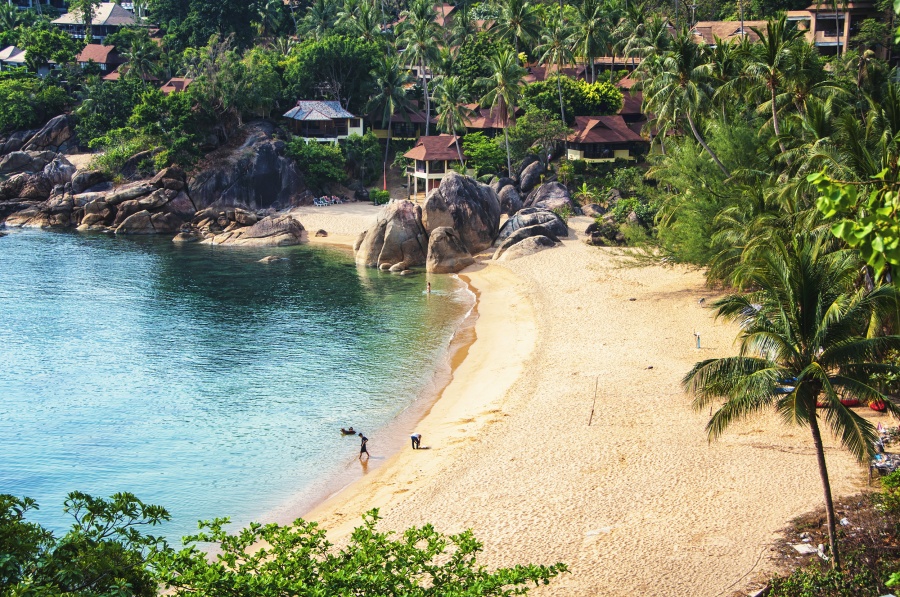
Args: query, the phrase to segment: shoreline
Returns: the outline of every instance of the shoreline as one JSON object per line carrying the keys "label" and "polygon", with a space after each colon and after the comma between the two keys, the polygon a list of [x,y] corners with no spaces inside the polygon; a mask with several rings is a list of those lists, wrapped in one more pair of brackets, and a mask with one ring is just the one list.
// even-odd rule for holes
{"label": "shoreline", "polygon": [[[480,262],[459,274],[481,293],[475,340],[445,390],[417,427],[430,451],[416,452],[406,447],[379,468],[305,512],[303,517],[319,523],[332,541],[341,544],[370,508],[380,508],[379,529],[395,531],[428,523],[447,535],[471,528],[484,547],[479,562],[489,567],[565,562],[571,570],[532,595],[668,595],[673,593],[712,597],[761,586],[775,567],[764,556],[791,519],[815,509],[822,501],[814,453],[804,431],[785,426],[770,412],[734,426],[718,441],[708,445],[704,428],[709,414],[693,411],[679,381],[696,360],[733,354],[737,327],[714,319],[714,312],[697,302],[716,298],[699,270],[679,266],[631,265],[621,251],[588,247],[574,231],[561,246],[510,262]],[[829,436],[825,441],[834,496],[850,495],[865,487],[865,471]],[[582,231],[590,219],[572,217],[571,228]],[[703,349],[695,348],[693,332],[702,333]],[[863,412],[875,424],[883,415]]]}

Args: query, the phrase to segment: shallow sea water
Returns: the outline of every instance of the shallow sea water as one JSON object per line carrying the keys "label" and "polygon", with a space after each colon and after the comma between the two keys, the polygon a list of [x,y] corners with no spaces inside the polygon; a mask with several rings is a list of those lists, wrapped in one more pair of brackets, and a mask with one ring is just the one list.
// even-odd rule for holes
{"label": "shallow sea water", "polygon": [[[159,531],[172,539],[194,531],[197,520],[229,515],[236,525],[259,519],[304,495],[308,498],[326,491],[336,472],[350,470],[358,453],[358,438],[340,436],[339,427],[351,425],[370,436],[370,450],[376,455],[389,444],[377,433],[426,393],[447,354],[449,342],[474,301],[460,282],[447,276],[432,277],[433,295],[424,295],[425,276],[401,277],[356,267],[347,251],[317,247],[251,250],[193,245],[178,247],[168,240],[12,230],[0,240],[0,492],[36,498],[42,509],[32,518],[58,531],[70,524],[61,507],[65,494],[73,489],[104,496],[130,490],[145,502],[164,505],[174,518]],[[286,259],[267,266],[256,261],[273,253]]]}

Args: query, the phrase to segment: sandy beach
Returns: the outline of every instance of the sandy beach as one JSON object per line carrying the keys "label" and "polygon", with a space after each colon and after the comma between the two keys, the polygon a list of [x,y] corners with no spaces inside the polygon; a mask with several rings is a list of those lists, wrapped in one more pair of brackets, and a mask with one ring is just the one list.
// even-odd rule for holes
{"label": "sandy beach", "polygon": [[[779,531],[794,517],[823,505],[822,492],[808,431],[784,426],[773,416],[765,415],[736,426],[715,444],[707,443],[704,427],[710,412],[694,412],[679,383],[696,360],[735,354],[736,326],[714,321],[714,312],[698,302],[717,296],[704,285],[703,272],[682,267],[635,266],[617,250],[588,247],[573,233],[562,246],[511,262],[480,262],[460,274],[479,295],[476,337],[437,403],[416,427],[429,451],[405,450],[305,515],[322,523],[339,542],[369,508],[380,507],[383,528],[396,530],[427,523],[448,534],[471,528],[484,544],[483,562],[489,566],[565,562],[571,570],[532,595],[710,596],[739,594],[772,572],[766,556]],[[297,216],[308,230],[326,229],[332,241],[356,237],[378,210],[352,205],[316,208]],[[865,487],[866,471],[829,439],[826,451],[834,495],[852,494]],[[572,218],[569,225],[580,232],[589,222],[588,218]],[[887,422],[887,416],[860,410],[870,420]],[[700,333],[702,348],[696,349],[694,333]]]}

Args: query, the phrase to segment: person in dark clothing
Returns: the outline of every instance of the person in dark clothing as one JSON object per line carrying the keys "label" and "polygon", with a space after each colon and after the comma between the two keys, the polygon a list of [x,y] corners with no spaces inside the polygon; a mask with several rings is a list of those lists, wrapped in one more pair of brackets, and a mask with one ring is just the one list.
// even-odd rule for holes
{"label": "person in dark clothing", "polygon": [[360,450],[360,454],[359,458],[361,459],[364,453],[369,459],[369,454],[367,450],[367,446],[368,438],[364,436],[361,431],[358,435],[361,440]]}
{"label": "person in dark clothing", "polygon": [[420,449],[421,435],[422,434],[416,433],[411,435],[412,449],[416,450]]}

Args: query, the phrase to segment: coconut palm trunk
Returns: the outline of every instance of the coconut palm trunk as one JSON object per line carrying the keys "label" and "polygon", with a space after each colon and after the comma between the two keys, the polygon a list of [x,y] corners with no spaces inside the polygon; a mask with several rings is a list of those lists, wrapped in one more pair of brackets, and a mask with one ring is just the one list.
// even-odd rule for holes
{"label": "coconut palm trunk", "polygon": [[426,64],[424,58],[421,61],[423,90],[425,107],[425,137],[429,136],[430,124],[430,101],[428,88],[426,74]]}
{"label": "coconut palm trunk", "polygon": [[387,166],[389,155],[389,151],[390,143],[392,135],[392,121],[389,120],[388,123],[386,145],[383,164],[383,190],[387,191]]}
{"label": "coconut palm trunk", "polygon": [[507,133],[508,125],[508,117],[504,126],[504,136],[506,149],[508,170],[508,176],[512,177],[511,160],[510,151],[509,147],[508,138],[508,131]]}
{"label": "coconut palm trunk", "polygon": [[829,478],[825,458],[823,445],[817,419],[815,406],[813,406],[813,415],[810,419],[810,428],[812,435],[816,453],[817,462],[824,492],[826,514],[829,542],[833,560],[833,567],[840,570],[840,560],[837,542],[834,508]]}
{"label": "coconut palm trunk", "polygon": [[565,114],[563,97],[561,87],[561,64],[558,64],[557,81],[561,113],[562,122],[565,123],[566,121]]}
{"label": "coconut palm trunk", "polygon": [[714,152],[709,147],[698,131],[689,110],[685,114],[692,132],[696,139],[707,153],[709,154],[720,169],[727,177],[730,177],[730,173],[725,167]]}
{"label": "coconut palm trunk", "polygon": [[774,80],[770,82],[771,105],[773,127],[779,147],[782,153],[787,152],[781,138],[780,128],[777,115],[775,86],[775,82]]}

